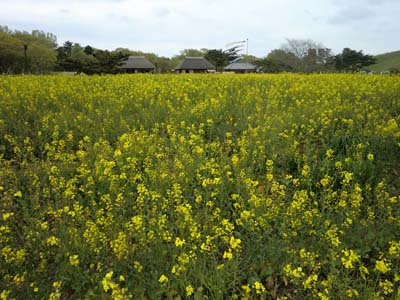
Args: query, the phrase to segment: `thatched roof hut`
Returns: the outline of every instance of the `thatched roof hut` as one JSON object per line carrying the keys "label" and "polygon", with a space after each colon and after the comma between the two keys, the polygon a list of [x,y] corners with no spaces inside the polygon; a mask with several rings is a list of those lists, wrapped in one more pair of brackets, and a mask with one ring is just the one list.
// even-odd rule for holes
{"label": "thatched roof hut", "polygon": [[186,57],[183,61],[179,63],[175,69],[175,71],[183,73],[197,73],[214,71],[216,70],[215,66],[214,66],[203,57]]}
{"label": "thatched roof hut", "polygon": [[125,60],[124,60],[119,68],[127,73],[150,73],[154,72],[155,68],[154,64],[151,63],[148,59],[143,56],[130,56]]}
{"label": "thatched roof hut", "polygon": [[247,73],[256,72],[257,68],[258,67],[250,63],[244,62],[233,62],[224,68],[224,71],[230,72],[241,73]]}

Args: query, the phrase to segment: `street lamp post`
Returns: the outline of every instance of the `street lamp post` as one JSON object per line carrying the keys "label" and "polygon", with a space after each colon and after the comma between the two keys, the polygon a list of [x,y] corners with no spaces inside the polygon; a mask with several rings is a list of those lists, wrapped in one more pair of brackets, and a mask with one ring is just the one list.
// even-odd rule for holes
{"label": "street lamp post", "polygon": [[28,44],[25,43],[24,46],[24,74],[28,74],[29,73],[28,62],[27,52],[28,48]]}

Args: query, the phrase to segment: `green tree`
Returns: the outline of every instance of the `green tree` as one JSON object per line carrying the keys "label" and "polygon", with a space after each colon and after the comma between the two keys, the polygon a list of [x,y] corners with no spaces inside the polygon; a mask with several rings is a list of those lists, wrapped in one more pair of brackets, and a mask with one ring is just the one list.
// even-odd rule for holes
{"label": "green tree", "polygon": [[307,73],[316,72],[328,71],[331,69],[332,61],[333,56],[330,49],[327,48],[320,43],[309,39],[287,39],[285,44],[281,45],[281,50],[292,56],[291,60],[287,60],[293,71],[298,72],[303,72]]}
{"label": "green tree", "polygon": [[313,48],[308,50],[308,54],[303,58],[303,71],[307,73],[318,72],[333,71],[333,55],[331,49],[325,48]]}
{"label": "green tree", "polygon": [[259,60],[261,59],[253,55],[248,55],[244,54],[242,55],[241,56],[240,61],[244,62],[253,63],[253,64]]}
{"label": "green tree", "polygon": [[269,73],[290,72],[294,70],[298,63],[298,59],[293,53],[289,52],[279,49],[275,49],[270,52],[266,57],[253,62],[257,65],[262,68],[263,72]]}
{"label": "green tree", "polygon": [[88,55],[93,55],[95,49],[89,45],[88,45],[84,48],[84,52]]}
{"label": "green tree", "polygon": [[62,46],[57,49],[58,56],[57,56],[59,68],[61,70],[80,73],[87,69],[89,65],[93,64],[97,60],[93,55],[89,55],[85,52],[83,47],[78,43],[73,43],[68,41]]}
{"label": "green tree", "polygon": [[207,49],[203,49],[205,48],[201,49],[185,49],[181,51],[179,56],[183,57],[181,58],[190,57],[202,57],[207,53]]}
{"label": "green tree", "polygon": [[30,72],[35,73],[45,73],[53,70],[56,62],[56,54],[55,49],[57,44],[55,35],[34,29],[31,33],[24,31],[15,31],[8,29],[9,28],[4,26],[0,28],[0,69],[2,73],[19,73],[23,72],[25,63],[24,56],[24,47],[26,47],[27,53],[27,60]]}
{"label": "green tree", "polygon": [[212,50],[207,50],[207,53],[205,54],[205,58],[216,67],[217,70],[221,69],[225,66],[229,64],[229,55],[220,49],[210,49]]}
{"label": "green tree", "polygon": [[23,31],[14,31],[13,36],[21,41],[25,45],[27,45],[27,51],[28,63],[30,72],[35,73],[46,73],[53,70],[56,63],[56,54],[55,50],[57,45],[56,38],[53,34],[37,30],[34,30],[30,33]]}
{"label": "green tree", "polygon": [[0,31],[0,73],[19,73],[23,71],[23,44],[20,40],[16,38],[4,31]]}
{"label": "green tree", "polygon": [[125,55],[120,52],[112,52],[105,50],[97,50],[94,55],[95,56],[97,60],[99,65],[101,66],[100,73],[110,73],[114,74],[118,72],[118,66],[123,62],[121,61],[127,57]]}
{"label": "green tree", "polygon": [[154,64],[156,68],[156,72],[161,73],[168,73],[172,71],[176,65],[174,63],[170,58],[166,57],[162,57],[156,56],[152,61]]}
{"label": "green tree", "polygon": [[56,49],[57,55],[57,69],[59,70],[63,70],[67,71],[65,65],[65,61],[66,59],[71,57],[72,47],[73,47],[73,43],[69,41],[65,41],[67,42],[64,42],[63,46],[61,46]]}
{"label": "green tree", "polygon": [[362,50],[358,51],[348,48],[344,48],[341,54],[336,55],[334,61],[336,70],[343,71],[357,72],[368,66],[376,63],[376,58],[368,54],[364,54]]}

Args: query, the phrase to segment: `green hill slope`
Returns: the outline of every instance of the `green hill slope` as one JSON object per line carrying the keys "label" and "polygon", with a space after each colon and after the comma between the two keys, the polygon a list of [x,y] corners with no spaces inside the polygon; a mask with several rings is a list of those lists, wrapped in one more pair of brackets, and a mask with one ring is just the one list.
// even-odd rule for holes
{"label": "green hill slope", "polygon": [[400,51],[397,51],[393,52],[383,54],[374,56],[377,58],[377,63],[368,67],[368,69],[369,69],[376,72],[380,72],[387,71],[391,68],[396,68],[400,70]]}

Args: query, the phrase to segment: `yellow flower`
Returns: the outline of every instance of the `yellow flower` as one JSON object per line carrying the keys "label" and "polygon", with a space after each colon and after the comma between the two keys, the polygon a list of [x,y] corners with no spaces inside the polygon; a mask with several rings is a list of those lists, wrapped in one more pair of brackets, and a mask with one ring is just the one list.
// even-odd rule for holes
{"label": "yellow flower", "polygon": [[0,299],[3,300],[7,300],[9,295],[10,295],[11,291],[7,290],[3,290],[1,294],[0,295]]}
{"label": "yellow flower", "polygon": [[359,255],[352,250],[351,249],[349,250],[345,249],[347,250],[342,250],[342,253],[345,255],[341,259],[343,266],[347,269],[351,269],[354,267],[353,264],[354,263],[359,261],[360,257]]}
{"label": "yellow flower", "polygon": [[123,232],[119,232],[118,237],[114,240],[110,242],[111,247],[114,253],[118,259],[122,259],[126,258],[129,252],[129,246],[127,242],[127,237],[125,233]]}
{"label": "yellow flower", "polygon": [[180,239],[178,236],[175,240],[175,246],[177,247],[181,247],[185,244],[185,240],[184,239]]}
{"label": "yellow flower", "polygon": [[329,300],[329,291],[328,289],[324,289],[323,293],[321,292],[318,293],[318,296],[320,300]]}
{"label": "yellow flower", "polygon": [[224,251],[223,258],[226,259],[231,260],[233,257],[232,252],[230,251]]}
{"label": "yellow flower", "polygon": [[336,226],[332,226],[326,233],[326,238],[332,245],[336,247],[340,245],[341,243],[341,242],[338,235],[338,228]]}
{"label": "yellow flower", "polygon": [[49,236],[51,237],[47,238],[46,243],[50,246],[54,246],[59,245],[59,240],[58,238],[54,236]]}
{"label": "yellow flower", "polygon": [[266,164],[267,168],[269,168],[269,169],[273,167],[274,163],[273,160],[267,159]]}
{"label": "yellow flower", "polygon": [[334,152],[334,150],[330,149],[329,148],[326,152],[326,157],[330,159],[333,158]]}
{"label": "yellow flower", "polygon": [[140,262],[136,261],[134,261],[133,265],[137,272],[140,272],[138,273],[142,272],[143,268],[143,267]]}
{"label": "yellow flower", "polygon": [[159,279],[158,281],[162,284],[167,283],[169,281],[168,277],[163,274],[162,274]]}
{"label": "yellow flower", "polygon": [[69,257],[69,261],[72,266],[78,266],[80,261],[79,260],[79,256],[77,255],[73,255]]}
{"label": "yellow flower", "polygon": [[384,274],[391,270],[390,266],[389,262],[388,264],[385,260],[377,260],[375,265],[375,269],[380,272]]}
{"label": "yellow flower", "polygon": [[304,165],[302,169],[301,173],[303,177],[307,177],[309,175],[310,171],[310,166],[306,165]]}
{"label": "yellow flower", "polygon": [[246,285],[242,285],[242,288],[245,293],[250,293],[251,291],[251,290],[248,284]]}
{"label": "yellow flower", "polygon": [[267,181],[272,182],[274,178],[273,174],[269,173],[267,173],[266,177]]}
{"label": "yellow flower", "polygon": [[237,155],[233,155],[231,159],[233,165],[237,165],[239,161],[239,157]]}
{"label": "yellow flower", "polygon": [[387,280],[383,280],[385,281],[380,281],[379,283],[379,287],[383,289],[383,293],[386,295],[391,294],[393,291],[393,283]]}
{"label": "yellow flower", "polygon": [[359,268],[361,275],[363,279],[366,279],[366,275],[370,274],[369,273],[368,269],[364,266],[360,266]]}
{"label": "yellow flower", "polygon": [[193,294],[194,290],[192,286],[191,285],[187,285],[189,286],[186,286],[186,294],[187,296],[191,296]]}
{"label": "yellow flower", "polygon": [[328,186],[329,182],[329,178],[325,177],[324,178],[320,180],[321,185],[324,187]]}
{"label": "yellow flower", "polygon": [[345,171],[342,174],[343,177],[342,184],[349,184],[353,178],[353,173]]}
{"label": "yellow flower", "polygon": [[261,294],[265,292],[265,287],[259,282],[257,281],[252,285],[255,290],[256,290],[256,294]]}
{"label": "yellow flower", "polygon": [[235,239],[232,235],[230,238],[230,247],[233,249],[239,248],[241,243],[241,241],[238,237],[238,239]]}
{"label": "yellow flower", "polygon": [[305,275],[304,272],[303,272],[301,267],[297,267],[297,268],[293,270],[292,275],[296,278],[300,278]]}
{"label": "yellow flower", "polygon": [[14,193],[14,197],[22,198],[20,197],[22,197],[22,192],[20,191],[16,191],[18,192]]}
{"label": "yellow flower", "polygon": [[310,289],[315,286],[315,282],[316,283],[318,279],[318,275],[317,274],[313,274],[311,275],[302,283],[304,288],[306,289]]}
{"label": "yellow flower", "polygon": [[389,242],[390,245],[389,250],[389,254],[395,256],[400,257],[400,240],[399,242],[393,241]]}
{"label": "yellow flower", "polygon": [[6,221],[14,215],[14,213],[12,212],[10,213],[3,213],[2,219],[4,220],[2,221]]}
{"label": "yellow flower", "polygon": [[113,289],[114,284],[111,279],[113,275],[113,271],[109,271],[105,276],[102,281],[102,285],[105,292],[107,292],[111,289]]}
{"label": "yellow flower", "polygon": [[296,278],[300,278],[306,275],[305,274],[304,271],[303,273],[302,267],[298,267],[294,269],[293,269],[291,264],[287,264],[284,268],[283,271],[284,269],[285,274],[291,277]]}
{"label": "yellow flower", "polygon": [[347,289],[346,292],[347,297],[351,298],[356,297],[360,296],[359,295],[359,292],[355,289]]}

